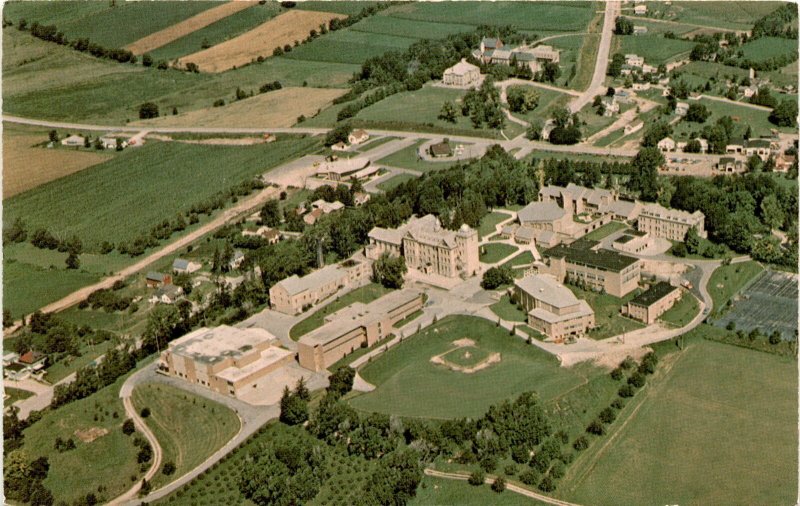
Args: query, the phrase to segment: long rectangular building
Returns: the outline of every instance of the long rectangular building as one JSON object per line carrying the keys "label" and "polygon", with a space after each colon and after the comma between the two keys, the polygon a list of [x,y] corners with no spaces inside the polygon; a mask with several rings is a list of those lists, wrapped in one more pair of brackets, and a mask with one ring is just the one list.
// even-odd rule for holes
{"label": "long rectangular building", "polygon": [[582,337],[587,331],[595,326],[595,318],[594,311],[585,300],[578,299],[569,289],[557,281],[552,275],[540,274],[525,277],[519,280],[515,281],[514,296],[515,301],[523,307],[528,315],[528,324],[534,329],[553,339],[561,339],[573,337]]}
{"label": "long rectangular building", "polygon": [[663,281],[655,284],[646,291],[633,299],[623,308],[625,312],[629,317],[643,322],[649,325],[655,322],[661,315],[667,311],[680,299],[682,294],[681,289]]}
{"label": "long rectangular building", "polygon": [[326,369],[343,357],[361,347],[367,347],[385,338],[393,332],[395,324],[423,307],[423,294],[410,288],[390,293],[368,304],[355,303],[327,316],[324,325],[301,337],[298,343],[299,362],[301,366],[314,371],[320,371]]}
{"label": "long rectangular building", "polygon": [[224,325],[214,328],[200,328],[170,343],[168,349],[161,353],[159,368],[160,372],[200,385],[220,394],[236,397],[252,386],[262,377],[293,361],[295,353],[275,346],[276,338],[266,330],[258,328],[241,329]]}
{"label": "long rectangular building", "polygon": [[272,309],[287,314],[296,315],[345,288],[354,288],[368,281],[371,274],[371,268],[368,262],[361,262],[353,260],[347,260],[340,264],[327,266],[302,277],[294,275],[277,283],[270,288],[270,304]]}
{"label": "long rectangular building", "polygon": [[699,210],[692,213],[675,209],[669,209],[657,204],[645,204],[638,217],[637,227],[639,231],[648,233],[653,237],[658,237],[676,241],[684,241],[686,234],[690,228],[695,227],[700,237],[706,237],[706,232],[704,228],[704,214]]}
{"label": "long rectangular building", "polygon": [[580,240],[568,246],[560,245],[546,250],[542,253],[547,262],[540,271],[553,275],[557,280],[583,286],[593,290],[602,291],[616,297],[622,297],[636,289],[640,280],[642,263],[640,259],[611,251],[597,248],[597,243],[593,241]]}

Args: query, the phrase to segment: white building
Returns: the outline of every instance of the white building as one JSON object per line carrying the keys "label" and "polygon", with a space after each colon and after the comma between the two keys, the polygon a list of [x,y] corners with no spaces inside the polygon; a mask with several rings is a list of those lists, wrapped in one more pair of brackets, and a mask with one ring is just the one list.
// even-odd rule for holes
{"label": "white building", "polygon": [[642,67],[644,64],[644,58],[635,54],[625,54],[625,64],[634,67]]}
{"label": "white building", "polygon": [[360,144],[366,142],[370,137],[366,131],[362,129],[355,129],[349,134],[348,139],[349,144]]}
{"label": "white building", "polygon": [[444,71],[442,81],[444,85],[461,86],[472,86],[478,83],[480,76],[480,69],[476,66],[467,62],[464,58],[460,62]]}
{"label": "white building", "polygon": [[668,152],[676,150],[676,142],[669,137],[667,137],[658,142],[657,146],[660,151],[664,152]]}

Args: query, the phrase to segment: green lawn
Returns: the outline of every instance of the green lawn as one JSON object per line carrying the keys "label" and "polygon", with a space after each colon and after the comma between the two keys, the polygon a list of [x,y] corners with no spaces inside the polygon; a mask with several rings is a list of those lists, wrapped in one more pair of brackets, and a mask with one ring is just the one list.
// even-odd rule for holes
{"label": "green lawn", "polygon": [[88,365],[107,351],[112,345],[112,341],[106,341],[94,346],[84,346],[81,352],[81,356],[76,358],[72,357],[66,358],[49,366],[47,369],[46,379],[51,383],[55,383],[69,375]]}
{"label": "green lawn", "polygon": [[743,52],[743,58],[755,61],[761,61],[785,55],[797,50],[797,40],[774,37],[762,37],[752,41],[748,42],[741,46],[740,50]]}
{"label": "green lawn", "polygon": [[[797,364],[795,360],[700,339],[690,341],[684,351],[661,357],[661,368],[665,368],[635,399],[643,402],[627,421],[612,426],[612,433],[596,443],[574,462],[556,496],[582,504],[612,505],[665,504],[791,504],[797,497]],[[770,436],[754,437],[755,433]]]}
{"label": "green lawn", "polygon": [[756,277],[763,269],[761,265],[754,261],[746,262],[720,266],[713,273],[708,283],[707,289],[712,298],[715,312],[721,310],[729,300],[745,286],[748,282]]}
{"label": "green lawn", "polygon": [[502,265],[507,266],[512,268],[532,263],[534,260],[533,254],[527,250],[522,253],[516,256],[507,262]]}
{"label": "green lawn", "polygon": [[352,26],[349,30],[374,34],[373,36],[390,35],[415,39],[439,39],[451,34],[471,32],[476,28],[472,25],[464,24],[436,22],[431,22],[423,20],[412,20],[393,17],[390,10],[367,18]]}
{"label": "green lawn", "polygon": [[687,324],[696,316],[699,311],[699,303],[696,297],[689,292],[685,292],[680,300],[670,309],[663,314],[659,319],[663,321],[674,325],[677,327],[681,327]]}
{"label": "green lawn", "polygon": [[[539,120],[543,122],[550,118],[553,109],[559,106],[563,106],[569,102],[571,97],[567,94],[552,90],[535,87],[534,88],[539,95],[539,101],[536,108],[525,113],[512,113],[516,116],[526,121],[531,122],[535,120]],[[516,87],[524,87],[522,86],[511,86],[509,89]]]}
{"label": "green lawn", "polygon": [[501,504],[505,506],[537,506],[547,504],[507,490],[499,494],[492,491],[489,485],[477,487],[470,485],[465,481],[450,480],[425,476],[417,491],[417,496],[408,503],[409,506],[451,505],[468,506],[483,506],[495,504]]}
{"label": "green lawn", "polygon": [[172,60],[201,50],[204,43],[210,46],[216,45],[229,39],[233,38],[254,28],[279,14],[282,10],[279,4],[270,2],[263,5],[256,5],[252,8],[248,8],[221,19],[205,27],[190,33],[150,52],[155,60]]}
{"label": "green lawn", "polygon": [[527,315],[524,311],[519,309],[515,304],[511,302],[508,295],[503,295],[499,301],[491,305],[490,308],[496,315],[505,320],[513,322],[527,322]]}
{"label": "green lawn", "polygon": [[589,240],[599,241],[618,231],[625,229],[629,226],[624,223],[615,221],[613,221],[606,224],[595,230],[588,233],[582,238]]}
{"label": "green lawn", "polygon": [[484,263],[491,264],[499,262],[519,250],[517,247],[512,245],[500,243],[490,243],[480,247],[481,251],[480,257],[480,261]]}
{"label": "green lawn", "polygon": [[[404,341],[359,370],[362,377],[378,387],[372,392],[352,398],[350,402],[356,409],[408,416],[432,418],[478,417],[491,405],[532,389],[537,390],[544,400],[550,400],[582,383],[587,372],[596,370],[590,367],[560,368],[556,358],[516,337],[509,336],[508,330],[496,327],[495,323],[477,317],[456,316],[447,318]],[[431,363],[430,359],[453,348],[452,342],[464,338],[472,339],[480,349],[501,354],[501,362],[473,374],[459,373]]]}
{"label": "green lawn", "polygon": [[27,390],[23,390],[15,388],[8,387],[4,387],[4,394],[7,398],[4,397],[4,406],[8,407],[20,400],[26,399],[32,396],[33,394]]}
{"label": "green lawn", "polygon": [[572,285],[565,285],[580,299],[586,300],[595,312],[595,329],[589,331],[588,336],[595,339],[603,339],[641,328],[645,326],[641,323],[622,316],[620,312],[621,307],[635,296],[636,291],[630,293],[623,298],[619,298],[606,294],[584,290]]}
{"label": "green lawn", "polygon": [[317,328],[323,325],[324,321],[324,317],[356,302],[368,303],[391,291],[379,284],[375,283],[370,283],[333,300],[310,316],[296,324],[290,331],[291,338],[295,340]]}
{"label": "green lawn", "polygon": [[201,463],[236,435],[240,427],[239,418],[232,410],[221,404],[170,386],[162,384],[149,383],[135,387],[132,401],[138,411],[147,406],[152,414],[145,420],[148,426],[154,433],[163,451],[162,463],[173,462],[176,468],[175,474],[168,476],[160,472],[153,479],[154,490],[178,478]]}
{"label": "green lawn", "polygon": [[782,3],[769,1],[761,2],[739,1],[708,1],[674,2],[669,7],[662,2],[656,2],[648,1],[648,16],[656,16],[656,12],[663,14],[664,19],[703,26],[739,30],[750,30],[757,19],[775,10]]}
{"label": "green lawn", "polygon": [[[142,475],[136,462],[137,447],[133,443],[133,438],[122,434],[121,426],[125,418],[124,408],[118,393],[126,375],[113,384],[86,398],[72,402],[54,411],[46,413],[42,419],[24,431],[25,438],[22,449],[31,459],[44,456],[49,459],[50,469],[43,485],[52,492],[56,500],[71,503],[89,493],[96,493],[102,503],[120,495],[134,484],[130,477],[141,480]],[[86,430],[93,428],[109,431],[91,442],[84,443],[74,434],[78,430]],[[72,438],[76,445],[76,449],[60,453],[53,448],[56,437],[64,439]],[[104,487],[103,493],[98,493],[98,487]]]}
{"label": "green lawn", "polygon": [[390,190],[406,182],[417,178],[418,177],[411,174],[405,173],[400,173],[378,184],[377,187],[385,192]]}
{"label": "green lawn", "polygon": [[480,237],[483,238],[496,232],[495,226],[503,221],[511,219],[512,218],[508,214],[497,212],[492,212],[482,217],[478,230]]}
{"label": "green lawn", "polygon": [[381,136],[383,137],[372,138],[365,143],[361,145],[359,145],[357,151],[363,153],[371,150],[381,145],[397,139],[396,137],[388,136]]}
{"label": "green lawn", "polygon": [[695,131],[700,132],[706,124],[713,124],[720,117],[729,116],[733,119],[735,127],[735,135],[743,135],[749,125],[752,130],[753,137],[768,136],[773,128],[787,133],[794,130],[784,127],[778,127],[768,121],[769,111],[755,109],[748,107],[712,100],[702,99],[698,102],[705,105],[712,114],[704,124],[689,122],[682,120],[675,124],[673,138],[683,140],[688,139],[689,133]]}
{"label": "green lawn", "polygon": [[430,139],[421,139],[412,145],[397,151],[377,161],[378,163],[386,165],[420,171],[426,171],[444,169],[448,168],[455,164],[455,161],[451,163],[445,162],[429,162],[420,159],[418,155],[418,148]]}
{"label": "green lawn", "polygon": [[312,41],[293,48],[291,52],[286,54],[287,58],[291,59],[309,61],[360,64],[369,58],[381,56],[389,51],[403,51],[416,40],[408,37],[360,32],[348,29],[331,32]]}
{"label": "green lawn", "polygon": [[642,35],[636,36],[630,35],[628,36],[620,36],[621,41],[620,50],[623,54],[637,54],[645,58],[645,63],[655,66],[665,63],[678,60],[688,56],[695,44],[692,42],[679,39],[668,39],[653,35]]}

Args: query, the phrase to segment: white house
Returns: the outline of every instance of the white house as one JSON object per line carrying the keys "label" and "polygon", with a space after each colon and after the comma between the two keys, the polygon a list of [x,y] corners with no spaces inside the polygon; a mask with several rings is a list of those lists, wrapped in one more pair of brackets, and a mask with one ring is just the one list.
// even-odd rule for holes
{"label": "white house", "polygon": [[348,145],[343,142],[339,141],[331,146],[332,151],[345,151],[348,149]]}
{"label": "white house", "polygon": [[639,83],[633,83],[632,87],[634,91],[645,91],[650,89],[651,85],[649,82],[643,82]]}
{"label": "white house", "polygon": [[647,33],[649,29],[645,26],[634,26],[633,31],[633,35],[642,35]]}
{"label": "white house", "polygon": [[78,135],[70,135],[70,136],[62,140],[61,143],[63,146],[72,147],[79,147],[84,146],[85,141],[83,137]]}
{"label": "white house", "polygon": [[738,91],[746,98],[750,98],[756,94],[758,90],[756,86],[740,86],[739,87]]}
{"label": "white house", "polygon": [[194,262],[180,258],[174,260],[172,265],[173,271],[177,273],[192,273],[197,271],[202,268],[202,264]]}
{"label": "white house", "polygon": [[642,67],[642,73],[645,74],[649,74],[657,72],[657,67],[647,64],[643,64]]}
{"label": "white house", "polygon": [[659,141],[657,145],[658,149],[664,152],[674,151],[676,148],[676,142],[669,137],[667,137]]}
{"label": "white house", "polygon": [[471,86],[477,84],[480,76],[480,69],[476,66],[467,62],[464,58],[460,62],[449,68],[444,71],[442,81],[444,85],[461,86]]}
{"label": "white house", "polygon": [[604,97],[600,100],[603,106],[603,116],[608,117],[612,116],[615,114],[619,113],[620,107],[619,103],[615,97]]}
{"label": "white house", "polygon": [[639,4],[634,7],[634,13],[637,15],[645,15],[647,12],[647,6],[644,4]]}
{"label": "white house", "polygon": [[150,298],[149,302],[153,304],[173,304],[179,300],[182,296],[183,292],[182,288],[171,284],[167,284],[157,289]]}
{"label": "white house", "polygon": [[626,64],[632,67],[642,67],[644,64],[644,58],[635,54],[625,54],[625,64]]}
{"label": "white house", "polygon": [[232,269],[238,269],[241,265],[245,258],[244,253],[240,250],[235,250],[231,259],[228,266]]}
{"label": "white house", "polygon": [[367,141],[370,137],[366,131],[362,129],[355,129],[348,135],[348,140],[350,144],[360,144]]}
{"label": "white house", "polygon": [[685,102],[678,102],[676,105],[675,113],[679,116],[683,117],[684,115],[685,117],[688,112],[689,106],[689,104]]}

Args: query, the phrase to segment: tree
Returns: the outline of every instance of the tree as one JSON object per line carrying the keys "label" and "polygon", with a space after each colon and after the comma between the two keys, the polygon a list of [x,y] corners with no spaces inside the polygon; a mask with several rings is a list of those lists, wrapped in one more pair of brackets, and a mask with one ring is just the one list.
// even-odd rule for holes
{"label": "tree", "polygon": [[610,407],[606,407],[599,413],[599,418],[602,423],[609,424],[613,422],[616,418],[616,411]]}
{"label": "tree", "polygon": [[634,27],[633,23],[627,18],[622,16],[618,16],[615,21],[615,34],[620,35],[629,35],[633,34]]}
{"label": "tree", "polygon": [[171,461],[166,461],[168,462],[165,462],[162,468],[162,473],[167,476],[173,475],[176,469],[175,463]]}
{"label": "tree", "polygon": [[775,330],[770,334],[769,339],[769,343],[773,345],[776,345],[780,343],[782,339],[780,331],[776,330]]}
{"label": "tree", "polygon": [[404,281],[404,276],[407,271],[405,260],[402,256],[393,257],[388,253],[384,253],[373,263],[373,280],[378,283],[387,288],[397,289],[402,288]]}
{"label": "tree", "polygon": [[336,126],[327,133],[325,138],[324,145],[326,146],[330,146],[339,142],[348,143],[348,138],[353,128],[349,122],[341,123]]}
{"label": "tree", "polygon": [[485,479],[485,472],[480,468],[473,471],[470,475],[468,481],[469,484],[475,486],[479,486],[483,484]]}
{"label": "tree", "polygon": [[691,153],[700,153],[702,150],[702,146],[698,139],[690,139],[686,144],[684,148],[684,152]]}
{"label": "tree", "polygon": [[667,122],[657,122],[646,128],[644,132],[641,144],[644,147],[653,147],[657,146],[658,142],[672,134],[672,128]]}
{"label": "tree", "polygon": [[552,492],[556,487],[555,483],[551,477],[552,476],[546,475],[542,480],[539,485],[539,489],[545,492]]}
{"label": "tree", "polygon": [[151,102],[147,102],[140,105],[139,110],[139,119],[146,119],[155,118],[159,116],[159,111],[158,107],[155,103]]}
{"label": "tree", "polygon": [[581,451],[587,449],[589,445],[588,440],[585,436],[579,436],[573,443],[573,448],[574,448],[579,451]]}
{"label": "tree", "polygon": [[525,137],[529,140],[540,140],[542,135],[542,131],[544,127],[543,122],[539,119],[535,119],[531,121],[530,125],[526,131]]}
{"label": "tree", "polygon": [[664,156],[658,148],[652,147],[645,147],[638,152],[631,163],[633,170],[627,185],[630,190],[638,193],[643,200],[654,201],[658,198],[658,168],[662,166],[665,162]]}
{"label": "tree", "polygon": [[302,375],[297,382],[295,387],[294,394],[304,401],[308,402],[310,399],[310,392],[306,384],[305,378]]}
{"label": "tree", "polygon": [[65,261],[67,269],[78,269],[80,266],[80,261],[78,257],[75,253],[70,253],[66,259]]}
{"label": "tree", "polygon": [[534,109],[538,106],[540,96],[538,91],[531,87],[512,86],[508,88],[507,95],[507,100],[510,110],[514,112],[525,113]]}
{"label": "tree", "polygon": [[438,119],[452,123],[456,123],[457,118],[458,114],[458,110],[455,105],[452,101],[445,101],[443,104],[439,114]]}
{"label": "tree", "polygon": [[697,103],[693,103],[689,105],[689,107],[685,119],[691,122],[704,123],[708,117],[712,114],[704,104]]}
{"label": "tree", "polygon": [[696,227],[692,226],[687,232],[685,236],[684,241],[686,249],[689,254],[696,254],[700,253],[701,243],[701,239],[697,231]]}
{"label": "tree", "polygon": [[135,425],[132,419],[128,418],[123,422],[122,427],[122,431],[124,434],[129,436],[135,432]]}
{"label": "tree", "polygon": [[298,395],[291,392],[287,386],[285,386],[280,402],[280,413],[279,420],[288,425],[295,425],[303,423],[308,419],[308,409],[307,402]]}
{"label": "tree", "polygon": [[487,270],[484,274],[481,283],[481,287],[487,290],[493,290],[503,285],[508,285],[513,283],[514,279],[513,273],[511,268],[507,266],[501,266],[499,267],[493,267]]}
{"label": "tree", "polygon": [[262,208],[259,214],[262,225],[273,227],[280,225],[282,217],[279,202],[276,200],[268,200]]}
{"label": "tree", "polygon": [[785,213],[778,200],[777,196],[773,193],[766,196],[762,201],[760,207],[762,221],[772,229],[779,229],[785,221]]}
{"label": "tree", "polygon": [[798,113],[798,105],[796,101],[786,99],[780,102],[769,115],[769,121],[778,126],[791,127],[795,126]]}
{"label": "tree", "polygon": [[622,67],[625,63],[625,57],[622,53],[614,54],[611,60],[608,65],[607,74],[612,77],[619,77],[621,74]]}
{"label": "tree", "polygon": [[491,488],[494,492],[501,493],[505,490],[506,486],[505,480],[502,476],[498,476],[494,481],[491,486]]}
{"label": "tree", "polygon": [[142,64],[144,67],[148,67],[152,66],[153,62],[153,58],[152,57],[149,53],[145,53],[142,58]]}
{"label": "tree", "polygon": [[600,436],[600,435],[604,435],[606,431],[605,427],[601,421],[597,419],[595,419],[587,426],[586,430],[588,433]]}
{"label": "tree", "polygon": [[355,370],[348,366],[341,366],[333,372],[329,378],[329,383],[328,392],[338,398],[346,394],[352,390],[355,374]]}
{"label": "tree", "polygon": [[57,131],[52,129],[49,133],[49,141],[55,144],[59,141],[59,137]]}
{"label": "tree", "polygon": [[775,97],[771,93],[770,88],[766,85],[762,85],[764,86],[759,87],[758,91],[749,99],[752,104],[760,105],[774,109],[777,105],[777,101]]}
{"label": "tree", "polygon": [[628,379],[628,384],[636,388],[640,388],[643,387],[646,381],[645,377],[642,373],[637,370],[637,371],[632,374]]}

